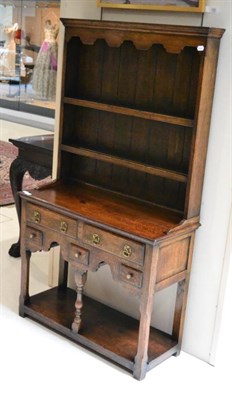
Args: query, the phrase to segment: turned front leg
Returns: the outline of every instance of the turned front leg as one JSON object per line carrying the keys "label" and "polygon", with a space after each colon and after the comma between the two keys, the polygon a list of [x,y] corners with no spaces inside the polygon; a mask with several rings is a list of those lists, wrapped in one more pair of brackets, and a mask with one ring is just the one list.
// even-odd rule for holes
{"label": "turned front leg", "polygon": [[74,320],[72,324],[72,331],[76,333],[78,333],[79,330],[81,325],[81,319],[83,303],[83,290],[87,277],[87,272],[83,272],[77,271],[75,273],[75,282],[77,287],[76,292],[77,290],[77,296],[75,304],[75,316]]}

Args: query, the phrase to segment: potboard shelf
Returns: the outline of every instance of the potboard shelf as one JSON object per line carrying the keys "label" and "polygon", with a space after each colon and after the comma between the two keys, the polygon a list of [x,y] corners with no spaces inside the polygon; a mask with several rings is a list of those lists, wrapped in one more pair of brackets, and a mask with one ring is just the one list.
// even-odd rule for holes
{"label": "potboard shelf", "polygon": [[[33,296],[27,301],[24,307],[24,313],[34,319],[40,321],[41,318],[47,326],[56,331],[62,331],[63,335],[68,337],[77,343],[90,347],[90,341],[94,344],[90,348],[97,352],[100,347],[105,352],[105,356],[111,358],[116,362],[123,365],[128,368],[132,367],[137,350],[138,332],[139,322],[135,319],[128,316],[86,296],[84,296],[82,327],[78,334],[71,332],[71,326],[74,318],[76,293],[74,290],[68,288],[64,289],[56,287]],[[153,361],[171,350],[175,353],[177,342],[169,335],[151,327],[148,357],[148,363]]]}

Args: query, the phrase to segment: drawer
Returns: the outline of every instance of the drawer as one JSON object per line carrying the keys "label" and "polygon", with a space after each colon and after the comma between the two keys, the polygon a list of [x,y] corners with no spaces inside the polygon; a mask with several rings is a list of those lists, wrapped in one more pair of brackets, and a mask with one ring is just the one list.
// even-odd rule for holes
{"label": "drawer", "polygon": [[40,207],[36,205],[28,203],[26,210],[26,215],[27,221],[38,224],[38,226],[43,226],[56,231],[65,235],[73,237],[76,237],[77,227],[77,222],[74,220],[61,214],[52,211],[45,208]]}
{"label": "drawer", "polygon": [[26,227],[26,229],[25,236],[27,241],[34,244],[38,246],[42,246],[43,234],[42,232],[38,230],[31,227]]}
{"label": "drawer", "polygon": [[143,287],[142,286],[142,283],[143,273],[139,271],[127,266],[122,264],[119,269],[119,275],[118,277],[120,281],[127,282],[127,283],[139,288]]}
{"label": "drawer", "polygon": [[142,266],[144,261],[145,246],[144,245],[134,241],[100,229],[90,225],[84,223],[83,232],[83,242],[96,247],[100,249],[113,254],[117,256],[128,260],[128,261],[136,263]]}
{"label": "drawer", "polygon": [[87,265],[89,264],[89,252],[88,250],[81,247],[73,244],[71,243],[69,246],[69,259],[82,264]]}

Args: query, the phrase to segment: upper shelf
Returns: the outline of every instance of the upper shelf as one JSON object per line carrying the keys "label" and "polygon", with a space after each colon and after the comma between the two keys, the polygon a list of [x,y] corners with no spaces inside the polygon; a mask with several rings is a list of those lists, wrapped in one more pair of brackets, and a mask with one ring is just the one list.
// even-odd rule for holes
{"label": "upper shelf", "polygon": [[92,101],[67,97],[64,98],[64,103],[67,104],[79,106],[107,112],[130,116],[166,123],[176,125],[188,127],[194,127],[194,120],[192,119],[185,118],[168,115],[157,113],[119,106],[108,104]]}

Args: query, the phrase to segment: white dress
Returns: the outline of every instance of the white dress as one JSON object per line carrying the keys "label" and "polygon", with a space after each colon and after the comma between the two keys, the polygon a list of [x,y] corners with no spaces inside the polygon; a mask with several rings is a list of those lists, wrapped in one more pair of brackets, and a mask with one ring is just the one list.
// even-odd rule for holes
{"label": "white dress", "polygon": [[14,77],[15,75],[16,50],[15,37],[15,33],[18,29],[18,25],[17,23],[13,25],[15,26],[8,27],[4,27],[3,32],[5,33],[6,39],[3,50],[2,51],[0,55],[0,75],[8,77]]}

